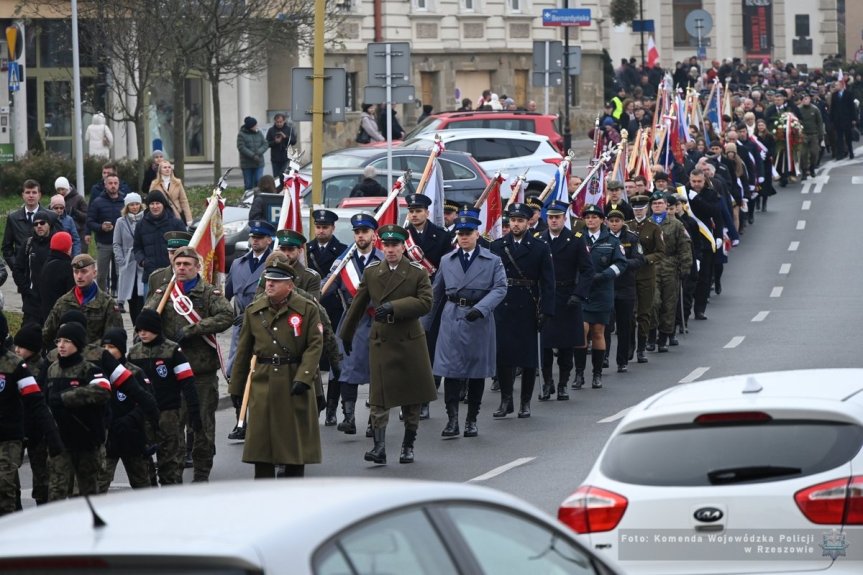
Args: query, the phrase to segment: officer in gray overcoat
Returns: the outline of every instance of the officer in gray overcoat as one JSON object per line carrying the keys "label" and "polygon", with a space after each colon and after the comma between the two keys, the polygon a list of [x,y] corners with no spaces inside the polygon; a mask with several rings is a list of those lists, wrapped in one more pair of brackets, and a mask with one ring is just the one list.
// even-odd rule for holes
{"label": "officer in gray overcoat", "polygon": [[459,216],[454,223],[458,249],[443,256],[433,285],[434,303],[431,313],[423,318],[424,327],[443,309],[433,365],[433,374],[444,378],[445,403],[449,420],[441,435],[445,437],[459,436],[458,412],[459,408],[459,393],[463,383],[467,381],[468,412],[465,423],[464,437],[476,437],[478,433],[476,422],[484,389],[485,378],[494,376],[496,368],[496,343],[494,310],[506,296],[506,275],[501,259],[489,250],[478,245],[480,220],[469,216]]}
{"label": "officer in gray overcoat", "polygon": [[[275,226],[265,220],[254,220],[249,223],[249,251],[233,261],[225,283],[225,296],[228,301],[233,300],[233,306],[235,317],[228,360],[226,368],[227,373],[231,373],[237,348],[239,336],[243,321],[245,309],[250,305],[255,298],[261,275],[264,269],[264,263],[272,250],[272,238],[276,233]],[[245,428],[235,427],[227,437],[233,440],[241,440],[245,438]],[[239,406],[235,406],[239,416]]]}

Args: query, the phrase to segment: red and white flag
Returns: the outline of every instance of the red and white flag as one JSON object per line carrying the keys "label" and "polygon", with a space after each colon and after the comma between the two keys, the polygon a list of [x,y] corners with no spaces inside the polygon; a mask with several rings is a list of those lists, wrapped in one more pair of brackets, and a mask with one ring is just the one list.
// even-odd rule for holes
{"label": "red and white flag", "polygon": [[660,56],[652,34],[648,36],[647,53],[647,67],[652,68],[658,65]]}
{"label": "red and white flag", "polygon": [[[376,220],[378,224],[378,229],[385,225],[396,225],[398,221],[399,211],[399,207],[398,198],[394,199],[381,214],[376,212]],[[394,182],[391,193],[404,188],[402,179],[400,179]],[[375,245],[377,249],[382,249],[382,242],[380,237],[376,236]]]}
{"label": "red and white flag", "polygon": [[[349,292],[352,298],[356,295],[361,281],[360,275],[353,261],[349,261],[342,269],[339,276],[345,289]],[[347,249],[341,257],[345,256],[348,250]]]}
{"label": "red and white flag", "polygon": [[500,186],[506,178],[498,173],[495,181],[485,201],[481,207],[480,214],[481,225],[480,230],[481,234],[490,240],[499,239],[502,235],[502,226],[503,204],[500,191]]}
{"label": "red and white flag", "polygon": [[301,233],[303,232],[300,191],[310,183],[293,170],[285,176],[283,183],[283,201],[279,216],[277,228],[279,230],[287,229]]}
{"label": "red and white flag", "polygon": [[222,290],[225,279],[225,245],[222,214],[224,207],[224,201],[220,197],[218,209],[214,211],[201,236],[196,249],[202,260],[201,276],[209,283]]}

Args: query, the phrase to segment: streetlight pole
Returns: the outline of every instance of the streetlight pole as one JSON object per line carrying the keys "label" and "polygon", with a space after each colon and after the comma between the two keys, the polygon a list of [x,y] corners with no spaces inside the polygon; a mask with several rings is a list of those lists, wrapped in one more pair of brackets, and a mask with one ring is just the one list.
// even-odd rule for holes
{"label": "streetlight pole", "polygon": [[83,130],[82,121],[83,121],[80,82],[79,36],[78,23],[78,9],[77,0],[71,0],[72,22],[72,47],[73,69],[73,102],[74,118],[73,123],[75,127],[74,134],[74,148],[78,150],[75,156],[77,189],[84,195],[85,191],[84,170]]}
{"label": "streetlight pole", "polygon": [[640,40],[642,72],[646,68],[645,52],[644,29],[643,4],[643,0],[639,0],[639,8],[640,30]]}
{"label": "streetlight pole", "polygon": [[[564,26],[564,68],[563,72],[564,90],[564,115],[563,126],[564,154],[567,154],[571,146],[570,109],[570,89],[571,89],[569,72],[570,68],[570,48],[569,41],[570,31],[569,26]],[[569,0],[563,0],[563,9],[569,9]]]}

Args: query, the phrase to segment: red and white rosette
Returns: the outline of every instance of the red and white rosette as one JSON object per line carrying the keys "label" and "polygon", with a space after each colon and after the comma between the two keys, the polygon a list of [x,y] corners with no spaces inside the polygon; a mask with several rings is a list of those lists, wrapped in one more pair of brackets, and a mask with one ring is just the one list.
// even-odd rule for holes
{"label": "red and white rosette", "polygon": [[288,322],[293,329],[295,338],[301,336],[301,329],[303,321],[302,317],[299,314],[296,313],[289,315]]}

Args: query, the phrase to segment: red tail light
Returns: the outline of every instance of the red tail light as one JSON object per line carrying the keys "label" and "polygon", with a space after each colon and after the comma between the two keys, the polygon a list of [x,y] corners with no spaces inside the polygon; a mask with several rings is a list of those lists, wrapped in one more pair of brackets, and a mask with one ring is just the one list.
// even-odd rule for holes
{"label": "red tail light", "polygon": [[694,419],[694,423],[704,425],[730,424],[768,422],[773,419],[769,414],[762,412],[724,412],[722,413],[711,413],[699,415]]}
{"label": "red tail light", "polygon": [[807,519],[816,524],[853,525],[863,525],[863,476],[854,476],[849,478],[845,478],[828,481],[799,491],[795,494],[795,500],[801,511]]}
{"label": "red tail light", "polygon": [[558,519],[578,533],[582,534],[608,531],[614,529],[622,518],[628,505],[628,499],[618,494],[592,486],[581,486],[561,504],[558,513]]}
{"label": "red tail light", "polygon": [[562,161],[562,157],[553,157],[551,158],[545,158],[544,157],[543,162],[555,165],[555,166],[559,166]]}

